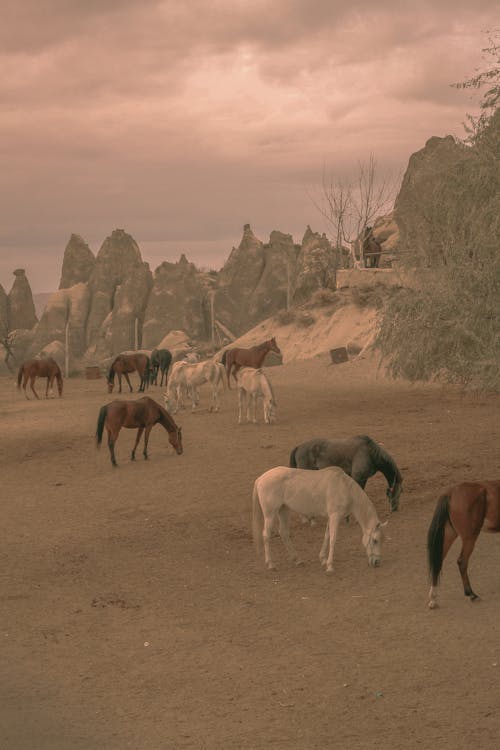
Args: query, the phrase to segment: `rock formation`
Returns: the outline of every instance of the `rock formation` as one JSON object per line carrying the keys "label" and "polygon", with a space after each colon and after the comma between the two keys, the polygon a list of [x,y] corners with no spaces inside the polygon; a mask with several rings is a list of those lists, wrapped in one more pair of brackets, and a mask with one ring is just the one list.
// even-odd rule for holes
{"label": "rock formation", "polygon": [[295,304],[300,304],[306,301],[317,289],[335,289],[335,270],[336,264],[335,253],[326,236],[313,232],[308,225],[304,235],[297,259],[294,296],[293,300]]}
{"label": "rock formation", "polygon": [[487,263],[489,256],[498,252],[500,175],[499,159],[500,149],[500,109],[498,109],[479,138],[467,145],[456,141],[451,135],[444,138],[431,137],[426,143],[424,148],[411,156],[395,206],[395,216],[400,232],[400,249],[406,261],[415,266],[431,266],[447,263],[449,253],[457,262],[462,256],[464,263],[477,256]]}
{"label": "rock formation", "polygon": [[14,271],[15,281],[8,295],[7,306],[8,312],[9,330],[23,329],[30,330],[34,327],[38,320],[36,316],[31,288],[24,269],[17,269]]}
{"label": "rock formation", "polygon": [[142,339],[143,345],[147,348],[154,348],[170,331],[179,329],[188,331],[190,336],[199,339],[207,338],[209,332],[207,316],[205,305],[206,290],[205,275],[198,271],[193,264],[188,261],[182,254],[178,263],[163,262],[154,272],[153,285],[146,308]]}
{"label": "rock formation", "polygon": [[95,265],[96,260],[94,255],[85,241],[78,234],[72,234],[66,246],[63,259],[62,270],[59,289],[67,289],[79,283],[84,283],[88,282]]}
{"label": "rock formation", "polygon": [[8,310],[8,298],[6,293],[1,284],[0,286],[0,338],[5,337],[9,331]]}

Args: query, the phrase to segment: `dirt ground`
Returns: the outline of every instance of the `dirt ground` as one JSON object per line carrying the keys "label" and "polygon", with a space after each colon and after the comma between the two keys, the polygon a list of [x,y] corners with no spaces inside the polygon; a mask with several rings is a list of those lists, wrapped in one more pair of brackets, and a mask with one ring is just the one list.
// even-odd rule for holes
{"label": "dirt ground", "polygon": [[[499,478],[498,397],[463,395],[456,389],[386,381],[369,359],[330,367],[325,357],[268,369],[278,399],[278,423],[237,426],[236,391],[224,394],[220,414],[209,414],[206,391],[198,412],[177,415],[184,432],[184,456],[175,455],[160,425],[151,432],[151,461],[128,461],[135,431],[123,429],[117,445],[118,469],[112,468],[106,446],[97,452],[94,437],[98,408],[109,400],[104,380],[68,379],[63,399],[26,401],[7,377],[0,379],[1,458],[2,493],[0,534],[1,618],[0,746],[6,750],[142,750],[272,748],[312,749],[441,748],[488,750],[497,746],[500,723],[500,538],[482,533],[472,558],[471,580],[482,600],[472,605],[464,598],[456,565],[458,542],[446,559],[437,610],[428,611],[425,537],[438,495],[452,483],[466,479]],[[293,521],[293,539],[307,565],[297,568],[287,562],[279,538],[272,539],[278,571],[265,571],[251,541],[251,491],[254,479],[270,467],[286,464],[291,447],[314,436],[345,437],[360,433],[371,435],[393,455],[405,478],[400,510],[390,517],[381,568],[369,569],[357,523],[341,527],[335,553],[336,576],[327,577],[317,561],[323,530]],[[384,478],[377,474],[366,486],[382,520],[388,517]],[[159,387],[149,392],[160,401]]]}

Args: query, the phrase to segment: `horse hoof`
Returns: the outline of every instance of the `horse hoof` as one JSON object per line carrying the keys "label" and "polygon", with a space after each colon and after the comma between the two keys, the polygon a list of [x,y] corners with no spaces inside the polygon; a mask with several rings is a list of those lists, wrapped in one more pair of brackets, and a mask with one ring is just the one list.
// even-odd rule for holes
{"label": "horse hoof", "polygon": [[434,600],[430,600],[428,604],[429,609],[434,609],[438,607],[437,602]]}
{"label": "horse hoof", "polygon": [[480,597],[478,595],[474,594],[469,597],[470,602],[474,602],[481,601]]}
{"label": "horse hoof", "polygon": [[334,574],[334,571],[332,567],[328,568],[328,566],[326,570],[326,575],[328,575],[330,576]]}
{"label": "horse hoof", "polygon": [[266,567],[267,567],[268,570],[277,570],[277,566],[273,563],[267,563]]}
{"label": "horse hoof", "polygon": [[297,567],[303,567],[305,564],[303,560],[299,559],[295,560],[294,561],[294,565]]}

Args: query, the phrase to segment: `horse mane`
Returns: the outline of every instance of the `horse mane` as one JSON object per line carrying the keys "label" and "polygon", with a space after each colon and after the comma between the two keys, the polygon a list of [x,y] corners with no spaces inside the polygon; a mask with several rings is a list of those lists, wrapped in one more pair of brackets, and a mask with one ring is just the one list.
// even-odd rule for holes
{"label": "horse mane", "polygon": [[179,427],[171,416],[164,407],[157,403],[158,409],[160,413],[160,417],[159,422],[170,432],[179,432]]}
{"label": "horse mane", "polygon": [[357,438],[363,441],[368,448],[371,458],[377,463],[377,468],[383,473],[390,487],[392,487],[397,483],[401,483],[402,479],[402,476],[393,458],[377,443],[373,439],[366,435],[358,435]]}

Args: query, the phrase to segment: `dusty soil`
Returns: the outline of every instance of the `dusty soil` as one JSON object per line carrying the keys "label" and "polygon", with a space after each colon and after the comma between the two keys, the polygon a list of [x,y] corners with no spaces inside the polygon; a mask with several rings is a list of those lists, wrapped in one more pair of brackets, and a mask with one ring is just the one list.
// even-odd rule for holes
{"label": "dusty soil", "polygon": [[[0,747],[11,750],[92,750],[217,748],[442,748],[488,750],[498,745],[500,668],[500,539],[483,533],[472,556],[471,579],[482,600],[473,605],[464,598],[455,562],[459,549],[457,543],[445,564],[438,610],[427,610],[425,536],[438,494],[450,484],[463,479],[500,477],[497,397],[462,396],[457,390],[390,382],[379,376],[369,359],[333,367],[322,357],[268,370],[278,397],[278,424],[237,426],[235,391],[224,395],[221,414],[208,414],[206,392],[198,413],[181,413],[186,453],[175,456],[160,426],[151,433],[151,461],[128,461],[135,432],[122,430],[116,450],[120,466],[113,470],[105,445],[98,453],[93,442],[98,408],[109,400],[104,381],[68,380],[63,399],[26,402],[7,377],[0,379],[2,484],[0,565],[2,612],[1,624]],[[270,467],[287,463],[289,451],[296,443],[314,436],[347,436],[367,432],[392,454],[406,477],[400,510],[390,518],[381,569],[368,569],[358,524],[341,527],[335,554],[336,576],[326,577],[317,560],[323,529],[294,522],[292,534],[306,565],[297,569],[286,561],[279,538],[272,539],[279,571],[266,572],[254,553],[250,531],[250,499],[253,480]],[[388,516],[384,479],[377,475],[366,487],[382,519]],[[159,387],[149,392],[160,400]]]}

